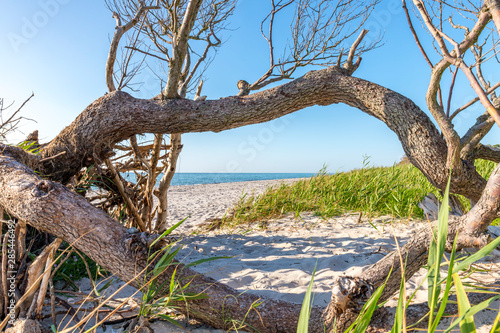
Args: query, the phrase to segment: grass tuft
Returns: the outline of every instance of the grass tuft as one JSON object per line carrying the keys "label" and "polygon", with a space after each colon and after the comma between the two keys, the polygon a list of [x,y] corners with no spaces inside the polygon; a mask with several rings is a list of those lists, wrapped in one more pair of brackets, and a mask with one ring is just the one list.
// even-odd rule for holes
{"label": "grass tuft", "polygon": [[[432,193],[441,198],[438,190],[432,186],[422,173],[411,164],[402,164],[389,167],[372,167],[366,164],[363,168],[329,175],[324,167],[315,177],[269,188],[262,195],[250,195],[244,194],[233,209],[232,213],[225,217],[223,225],[229,226],[273,218],[278,218],[286,214],[292,213],[297,217],[303,212],[314,212],[315,215],[328,218],[352,211],[362,212],[367,216],[372,217],[390,214],[396,217],[405,218],[423,218],[423,211],[417,206],[427,194]],[[493,162],[478,160],[476,164],[477,171],[487,179],[495,166]],[[464,197],[459,198],[467,211],[470,207],[468,201]]]}

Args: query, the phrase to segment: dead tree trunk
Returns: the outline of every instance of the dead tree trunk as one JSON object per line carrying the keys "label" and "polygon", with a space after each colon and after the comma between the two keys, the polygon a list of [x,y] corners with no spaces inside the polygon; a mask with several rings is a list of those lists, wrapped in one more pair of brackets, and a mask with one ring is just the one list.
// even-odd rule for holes
{"label": "dead tree trunk", "polygon": [[[125,281],[131,281],[134,286],[139,287],[137,276],[147,265],[147,250],[154,237],[145,233],[129,234],[125,228],[111,219],[106,214],[90,205],[84,198],[71,192],[62,185],[42,179],[27,167],[7,156],[0,156],[0,182],[4,189],[0,194],[0,205],[6,209],[8,213],[26,221],[39,230],[52,233],[83,251],[95,261]],[[256,296],[247,293],[242,294],[207,277],[199,275],[190,269],[180,265],[177,274],[184,283],[191,282],[190,292],[207,293],[210,298],[186,304],[180,304],[182,311],[220,328],[227,328],[228,318],[242,320],[256,302],[263,302],[256,310],[251,310],[245,321],[248,326],[262,332],[290,332],[295,329],[301,305]],[[365,272],[363,279],[356,277],[340,277],[333,289],[332,301],[327,308],[315,307],[312,313],[311,332],[322,332],[325,324],[328,332],[332,329],[333,319],[337,317],[337,325],[350,322],[356,315],[373,290],[384,281],[392,266],[393,272],[382,297],[386,299],[399,289],[400,275],[398,253],[393,253],[388,255]],[[451,219],[449,240],[453,239],[455,233],[459,232],[459,247],[482,246],[486,245],[486,238],[480,234],[485,228],[500,212],[500,165],[491,176],[486,190],[473,211],[463,217]],[[426,261],[428,245],[432,236],[431,230],[426,225],[402,248],[402,256],[407,259],[407,278],[411,277]],[[482,224],[471,229],[477,215],[483,217]],[[162,279],[170,280],[173,269],[163,273]]]}
{"label": "dead tree trunk", "polygon": [[[42,179],[26,167],[7,156],[0,156],[0,181],[4,189],[0,194],[0,205],[6,208],[9,214],[25,219],[33,226],[42,231],[49,232],[63,239],[85,253],[95,261],[124,281],[131,281],[135,287],[140,287],[136,282],[144,280],[135,276],[147,266],[148,244],[156,238],[145,233],[129,234],[126,228],[110,218],[106,214],[90,205],[83,197],[69,191],[62,185]],[[253,295],[240,293],[208,277],[200,275],[188,268],[177,268],[176,276],[185,283],[191,282],[190,292],[209,294],[208,299],[187,304],[180,304],[185,312],[217,327],[225,327],[229,318],[242,320],[253,303],[261,300],[265,301],[256,311],[251,312],[246,322],[261,331],[290,332],[295,325],[300,311],[300,305],[260,297]],[[171,277],[173,268],[163,274],[162,279],[167,280]],[[317,320],[322,312],[316,311]]]}
{"label": "dead tree trunk", "polygon": [[[396,133],[409,160],[424,173],[432,184],[441,189],[445,188],[448,176],[446,161],[447,148],[446,143],[427,115],[409,99],[393,91],[370,82],[347,75],[344,70],[334,66],[323,70],[309,72],[302,77],[284,85],[248,96],[240,97],[233,96],[217,100],[195,101],[184,99],[172,99],[164,101],[160,99],[144,100],[137,99],[124,92],[116,91],[103,96],[88,106],[71,125],[67,127],[53,140],[41,149],[40,159],[51,157],[64,151],[65,154],[37,165],[37,170],[54,180],[63,183],[67,182],[81,167],[91,165],[96,158],[102,160],[111,153],[111,145],[139,133],[182,133],[212,131],[217,132],[250,124],[266,122],[313,105],[329,105],[337,103],[345,103],[381,120]],[[454,173],[451,186],[451,192],[464,195],[475,201],[479,199],[486,182],[475,170],[474,166],[463,160],[461,165],[454,166]]]}
{"label": "dead tree trunk", "polygon": [[[357,108],[381,120],[397,134],[410,161],[420,169],[435,186],[444,189],[448,175],[446,160],[447,145],[431,121],[412,101],[399,94],[370,82],[349,76],[345,71],[335,66],[323,70],[310,72],[303,77],[282,86],[243,97],[230,97],[213,101],[195,101],[183,99],[163,100],[138,100],[123,92],[115,91],[100,98],[90,105],[50,143],[42,147],[40,155],[36,156],[14,147],[0,145],[0,205],[10,214],[43,231],[52,233],[77,247],[98,263],[125,281],[132,280],[146,265],[148,245],[154,237],[145,233],[130,234],[119,224],[104,213],[90,205],[84,198],[71,192],[58,182],[65,183],[84,166],[103,160],[111,154],[111,145],[139,133],[180,133],[210,131],[216,132],[231,128],[268,121],[312,105],[326,105],[344,103]],[[262,298],[249,294],[240,295],[236,291],[209,278],[197,275],[186,267],[179,277],[191,282],[191,292],[206,292],[210,298],[182,305],[183,310],[217,327],[226,328],[229,318],[243,320],[249,309],[260,299],[264,303],[249,312],[245,322],[261,332],[289,332],[295,330],[300,305]],[[480,234],[495,216],[499,216],[500,178],[499,166],[494,172],[485,191],[486,182],[467,161],[455,167],[452,179],[452,190],[479,202],[469,214],[451,220],[450,238],[459,230],[461,246],[483,246],[486,240]],[[363,279],[355,278],[339,279],[333,291],[333,301],[327,308],[315,307],[312,312],[311,331],[322,332],[325,324],[330,330],[333,318],[340,318],[341,322],[349,322],[369,295],[371,290],[385,279],[389,267],[394,266],[393,274],[383,297],[393,294],[399,287],[399,258],[391,253],[372,267]],[[402,253],[408,257],[407,273],[410,277],[426,259],[430,232],[425,228],[404,246]],[[171,272],[167,271],[161,278],[169,279]],[[38,171],[46,180],[42,179],[32,171]]]}

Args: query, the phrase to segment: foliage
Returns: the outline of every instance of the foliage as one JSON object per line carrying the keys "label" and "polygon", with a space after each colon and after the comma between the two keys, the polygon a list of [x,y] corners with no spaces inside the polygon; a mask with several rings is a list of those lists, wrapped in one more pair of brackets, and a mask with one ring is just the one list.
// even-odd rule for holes
{"label": "foliage", "polygon": [[[104,270],[91,259],[83,253],[76,253],[72,252],[66,260],[66,255],[59,256],[54,265],[60,266],[54,275],[53,281],[64,281],[76,291],[79,290],[74,283],[82,278],[87,277],[92,280],[96,279],[100,276],[108,276],[107,272]],[[63,246],[60,251],[67,251],[67,246]]]}
{"label": "foliage", "polygon": [[308,286],[308,288],[305,294],[300,313],[297,328],[297,333],[308,333],[308,326],[312,305],[313,299],[312,294],[312,290],[314,278],[316,271],[316,266],[312,274],[311,280]]}
{"label": "foliage", "polygon": [[[155,263],[154,267],[146,273],[141,283],[143,286],[142,301],[139,311],[139,315],[149,319],[160,318],[176,325],[180,326],[171,316],[163,314],[166,309],[176,309],[179,302],[187,302],[208,297],[203,294],[187,292],[191,281],[178,278],[177,271],[179,267],[179,262],[175,261],[175,257],[181,248],[176,242],[169,242],[166,246],[149,254],[148,261],[150,264]],[[150,252],[155,244],[159,242],[167,236],[186,220],[184,219],[179,222],[167,230],[154,241],[150,247]],[[228,257],[210,257],[212,258],[203,259],[184,265],[187,267],[192,267],[207,262]],[[171,279],[161,282],[157,279],[168,270],[172,270]]]}
{"label": "foliage", "polygon": [[17,146],[28,152],[35,154],[38,154],[39,152],[39,146],[36,142],[32,141],[22,141],[24,142],[20,142]]}
{"label": "foliage", "polygon": [[[398,217],[412,218],[410,217],[423,218],[423,211],[417,206],[427,194],[434,193],[438,198],[442,197],[437,189],[433,187],[421,172],[411,164],[401,164],[390,167],[372,167],[365,159],[364,168],[328,175],[324,167],[316,176],[293,183],[284,183],[277,187],[270,187],[261,195],[250,196],[244,194],[234,208],[232,213],[225,217],[225,225],[233,225],[243,222],[250,222],[265,219],[279,217],[288,213],[294,213],[297,218],[301,212],[313,211],[317,216],[328,218],[350,211],[360,211],[369,216],[377,216],[389,214]],[[492,162],[477,159],[476,164],[478,172],[487,178],[496,165]],[[459,198],[467,211],[470,207],[470,203],[464,197]]]}

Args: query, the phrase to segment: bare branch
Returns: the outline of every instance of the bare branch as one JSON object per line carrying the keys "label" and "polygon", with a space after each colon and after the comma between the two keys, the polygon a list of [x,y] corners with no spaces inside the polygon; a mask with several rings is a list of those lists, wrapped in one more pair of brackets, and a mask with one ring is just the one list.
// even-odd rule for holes
{"label": "bare branch", "polygon": [[15,103],[13,102],[6,107],[3,106],[4,100],[3,98],[0,98],[0,141],[4,141],[9,133],[15,131],[20,121],[24,119],[32,120],[21,116],[16,117],[21,110],[34,95],[33,92],[21,105],[17,110],[4,121],[3,118],[3,112],[12,106]]}
{"label": "bare branch", "polygon": [[474,156],[475,158],[487,160],[492,161],[496,163],[500,163],[500,150],[499,148],[491,147],[493,146],[479,144],[479,145],[474,152]]}
{"label": "bare branch", "polygon": [[[255,86],[259,85],[266,80],[272,75],[273,71],[276,66],[275,61],[273,38],[274,21],[276,14],[290,5],[295,2],[293,0],[289,1],[281,5],[281,0],[277,5],[274,0],[273,0],[271,1],[272,9],[268,15],[261,23],[261,33],[268,43],[269,47],[270,59],[270,65],[269,69],[260,79],[256,81]],[[263,31],[263,26],[266,21],[269,18],[268,36]]]}
{"label": "bare branch", "polygon": [[[207,38],[207,43],[204,50],[203,54],[199,57],[196,63],[191,70],[189,74],[183,81],[181,85],[180,91],[180,95],[184,97],[187,92],[188,86],[192,81],[200,66],[207,58],[209,52],[212,48],[220,46],[221,42],[211,28],[211,32]],[[212,42],[211,37],[215,38],[215,42]]]}
{"label": "bare branch", "polygon": [[125,46],[125,48],[133,50],[144,54],[150,56],[154,57],[162,61],[167,61],[168,63],[168,59],[164,58],[163,58],[159,56],[143,50],[139,49],[135,47]]}
{"label": "bare branch", "polygon": [[4,122],[0,125],[0,129],[2,127],[6,124],[11,123],[13,119],[27,103],[34,95],[34,93],[32,93],[30,97],[28,97],[16,111]]}
{"label": "bare branch", "polygon": [[496,0],[485,0],[484,3],[492,16],[494,22],[497,29],[498,34],[500,35],[500,1]]}
{"label": "bare branch", "polygon": [[[134,134],[129,140],[131,147],[135,157],[148,169],[152,168],[151,167],[151,166],[143,156],[143,153],[142,153],[140,148],[137,143],[137,138]],[[154,145],[150,147],[146,147],[147,150],[153,149]]]}
{"label": "bare branch", "polygon": [[[462,111],[466,109],[474,104],[478,101],[479,101],[479,97],[476,97],[461,107],[454,111],[452,115],[450,116],[450,120],[451,120],[455,117]],[[486,94],[490,94],[500,87],[500,82],[496,83],[496,84],[486,91]]]}
{"label": "bare branch", "polygon": [[121,23],[121,19],[118,13],[114,11],[113,16],[117,23],[113,37],[110,46],[108,57],[106,63],[106,82],[109,93],[116,90],[113,79],[113,70],[114,64],[116,60],[116,56],[119,43],[122,36],[135,25],[139,22],[140,18],[143,14],[145,12],[150,9],[159,9],[155,6],[145,6],[142,1],[135,15],[127,24],[123,25]]}
{"label": "bare branch", "polygon": [[[468,73],[465,65],[461,56],[466,50],[474,44],[490,19],[490,14],[483,12],[479,13],[479,16],[474,26],[460,44],[454,41],[434,26],[425,6],[422,1],[415,0],[413,1],[427,28],[438,43],[440,50],[443,55],[443,59],[434,66],[431,74],[431,78],[426,97],[428,107],[441,129],[448,145],[448,162],[449,166],[459,164],[460,153],[460,139],[451,122],[440,103],[437,102],[437,95],[440,90],[439,85],[444,72],[452,63],[460,68],[468,77],[474,88],[474,83]],[[448,51],[443,38],[446,39],[455,46],[452,51]]]}
{"label": "bare branch", "polygon": [[[342,56],[343,50],[339,53],[338,49],[342,47],[342,43],[347,43],[359,31],[374,7],[380,1],[376,0],[368,2],[355,1],[339,2],[334,3],[324,0],[295,0],[296,6],[292,23],[290,24],[291,30],[287,46],[282,49],[283,57],[276,59],[276,47],[273,40],[273,33],[276,23],[276,15],[285,7],[290,5],[292,1],[272,1],[272,9],[261,24],[261,32],[268,43],[270,55],[270,67],[260,78],[250,85],[249,90],[258,90],[272,83],[287,79],[291,79],[294,72],[299,68],[311,65],[330,66],[338,63]],[[376,43],[370,45],[356,48],[358,55],[375,47]],[[268,34],[264,34],[264,24],[269,20]],[[359,66],[360,58],[355,62],[351,59],[352,66]]]}
{"label": "bare branch", "polygon": [[343,54],[343,50],[345,49],[341,48],[341,50],[338,56],[336,66],[339,67],[340,67],[342,59]]}
{"label": "bare branch", "polygon": [[66,154],[66,151],[63,151],[53,156],[47,157],[40,160],[40,163],[46,162],[58,157],[62,155]]}
{"label": "bare branch", "polygon": [[118,173],[111,162],[106,158],[105,163],[108,169],[112,172],[114,179],[115,184],[119,190],[120,194],[127,204],[127,208],[131,214],[134,218],[141,231],[147,231],[146,227],[135,205],[126,193],[121,179]]}
{"label": "bare branch", "polygon": [[406,7],[406,2],[407,1],[403,0],[403,8],[405,12],[409,27],[418,46],[425,59],[431,68],[433,68],[433,65],[423,47],[420,41],[412,23],[407,6]]}
{"label": "bare branch", "polygon": [[448,50],[444,42],[443,37],[444,33],[436,28],[432,22],[432,20],[428,13],[427,9],[422,1],[417,0],[413,0],[413,2],[420,14],[420,15],[429,31],[432,35],[438,44],[441,51],[444,57],[448,60],[453,59]]}
{"label": "bare branch", "polygon": [[201,92],[203,87],[203,80],[200,80],[197,90],[195,94],[194,99],[195,101],[200,100],[201,96]]}
{"label": "bare branch", "polygon": [[487,112],[481,116],[476,119],[476,124],[469,129],[466,134],[462,137],[461,142],[461,158],[468,160],[474,160],[474,151],[479,143],[484,137],[491,129],[494,124],[494,121],[490,115]]}
{"label": "bare branch", "polygon": [[149,163],[148,174],[144,195],[145,201],[142,210],[142,216],[148,221],[147,223],[150,230],[151,230],[151,222],[153,218],[152,214],[153,202],[153,191],[156,184],[157,173],[158,163],[160,156],[161,149],[163,141],[163,134],[156,133],[154,137],[154,141],[151,156]]}
{"label": "bare branch", "polygon": [[349,72],[347,73],[352,74],[359,66],[361,59],[359,56],[355,64],[353,64],[353,60],[357,49],[362,40],[368,32],[367,30],[363,29],[360,34],[351,47],[346,61],[344,64],[344,68]]}
{"label": "bare branch", "polygon": [[[133,56],[134,51],[133,48],[137,45],[140,35],[140,30],[135,33],[135,37],[131,36],[131,43],[132,48],[126,50],[125,55],[125,59],[120,67],[121,75],[118,81],[119,82],[118,86],[118,90],[121,90],[129,85],[130,82],[137,73],[139,72],[144,61],[144,58],[140,63],[140,64],[129,70],[129,66]],[[140,29],[141,29],[144,23],[142,21]],[[128,88],[132,89],[131,87]]]}
{"label": "bare branch", "polygon": [[456,67],[454,73],[453,72],[452,82],[451,82],[449,91],[448,98],[446,114],[447,118],[451,117],[450,116],[450,112],[451,102],[453,90],[455,83],[456,78],[458,71],[458,67]]}
{"label": "bare branch", "polygon": [[180,79],[182,72],[182,66],[188,51],[188,45],[189,35],[193,27],[197,14],[203,0],[190,0],[185,11],[182,24],[178,32],[176,32],[175,37],[172,41],[173,47],[173,53],[169,65],[169,72],[166,86],[162,94],[166,98],[175,98],[179,96],[178,91]]}
{"label": "bare branch", "polygon": [[176,166],[178,157],[182,149],[181,138],[181,134],[171,134],[170,139],[171,148],[169,152],[167,165],[166,165],[163,176],[160,181],[159,185],[158,198],[158,215],[156,224],[155,229],[158,233],[163,233],[167,228],[167,207],[168,209],[167,193],[176,170]]}
{"label": "bare branch", "polygon": [[478,96],[481,103],[492,117],[500,128],[500,114],[498,111],[489,99],[487,95],[468,66],[466,66],[462,60],[459,67],[464,73],[467,77],[472,87]]}

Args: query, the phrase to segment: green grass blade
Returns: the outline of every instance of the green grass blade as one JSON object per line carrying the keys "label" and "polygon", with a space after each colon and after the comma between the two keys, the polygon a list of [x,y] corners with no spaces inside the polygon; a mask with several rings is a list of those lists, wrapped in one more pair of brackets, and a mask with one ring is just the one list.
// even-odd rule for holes
{"label": "green grass blade", "polygon": [[484,310],[489,307],[495,301],[500,298],[500,295],[496,295],[498,296],[493,297],[482,302],[468,309],[464,314],[459,316],[446,330],[444,333],[448,333],[452,331],[454,327],[460,323],[464,318],[468,316],[472,316],[481,311]]}
{"label": "green grass blade", "polygon": [[177,326],[182,329],[184,329],[184,327],[178,322],[167,315],[162,314],[158,314],[158,317],[164,320],[165,320],[170,323]]}
{"label": "green grass blade", "polygon": [[175,268],[171,278],[169,289],[169,293],[171,296],[174,292],[174,289],[177,282],[175,278],[177,270],[177,268]]}
{"label": "green grass blade", "polygon": [[458,274],[454,272],[453,277],[457,294],[457,300],[459,311],[459,315],[464,318],[460,322],[460,328],[462,333],[472,333],[476,332],[474,321],[473,314],[467,315],[467,311],[471,308],[468,298],[462,283]]}
{"label": "green grass blade", "polygon": [[500,333],[500,312],[499,312],[494,322],[490,331],[490,333]]}
{"label": "green grass blade", "polygon": [[172,264],[174,260],[176,255],[177,255],[181,248],[180,246],[179,248],[178,248],[172,252],[171,253],[169,248],[158,261],[155,265],[154,270],[153,268],[154,277],[156,278],[159,274],[163,273],[164,269]]}
{"label": "green grass blade", "polygon": [[374,312],[377,308],[377,304],[379,299],[392,272],[392,267],[385,282],[377,288],[370,298],[365,304],[362,309],[357,319],[345,332],[364,333],[370,322]]}
{"label": "green grass blade", "polygon": [[167,230],[162,233],[156,240],[151,243],[150,247],[152,247],[159,241],[163,238],[171,233],[185,221],[188,217],[186,217],[177,223]]}
{"label": "green grass blade", "polygon": [[441,290],[440,275],[440,269],[441,263],[445,249],[446,241],[448,230],[449,200],[449,188],[451,177],[449,177],[442,203],[438,216],[438,223],[437,232],[431,242],[429,250],[428,263],[428,302],[430,310],[429,323],[429,329],[433,322],[433,317]]}
{"label": "green grass blade", "polygon": [[356,322],[357,324],[354,329],[353,333],[364,333],[370,322],[374,312],[376,310],[378,301],[380,297],[385,286],[385,283],[377,289],[369,300],[364,306],[359,318]]}
{"label": "green grass blade", "polygon": [[368,219],[369,224],[378,232],[380,232],[376,226],[369,220]]}
{"label": "green grass blade", "polygon": [[487,245],[479,250],[475,253],[464,260],[455,266],[453,273],[456,273],[462,270],[467,268],[474,262],[486,256],[490,253],[497,247],[500,245],[500,236],[492,241]]}
{"label": "green grass blade", "polygon": [[98,293],[100,293],[105,290],[108,289],[109,286],[117,280],[113,279],[109,279],[103,286],[98,289]]}
{"label": "green grass blade", "polygon": [[457,234],[454,241],[447,275],[445,288],[440,306],[435,318],[431,326],[429,326],[429,332],[433,332],[436,330],[439,323],[444,313],[447,304],[450,291],[452,284],[452,278],[456,252],[456,242],[458,234]]}
{"label": "green grass blade", "polygon": [[394,324],[391,330],[391,333],[398,333],[402,332],[403,328],[404,318],[406,305],[405,292],[406,285],[405,284],[404,273],[401,282],[400,291],[394,320]]}
{"label": "green grass blade", "polygon": [[303,301],[298,322],[297,329],[297,333],[308,333],[308,328],[310,315],[312,304],[312,292],[313,282],[316,270],[315,268],[312,275],[310,282]]}

